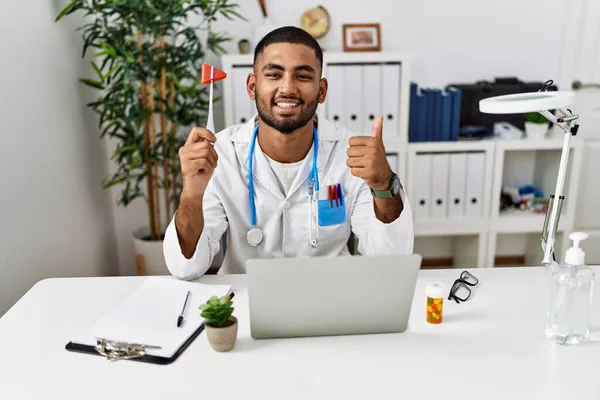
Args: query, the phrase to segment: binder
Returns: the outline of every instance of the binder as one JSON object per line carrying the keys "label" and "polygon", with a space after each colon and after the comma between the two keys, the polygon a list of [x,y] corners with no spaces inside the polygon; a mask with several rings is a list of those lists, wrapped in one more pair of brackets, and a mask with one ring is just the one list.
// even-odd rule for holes
{"label": "binder", "polygon": [[409,142],[418,142],[418,123],[419,107],[418,86],[415,82],[411,82],[410,89],[409,117]]}
{"label": "binder", "polygon": [[467,172],[466,193],[465,216],[471,218],[480,218],[482,215],[482,202],[485,166],[485,153],[481,152],[477,152],[475,153],[468,153],[467,158]]}
{"label": "binder", "polygon": [[450,93],[444,91],[442,94],[442,108],[441,119],[440,121],[442,126],[441,131],[441,141],[452,141],[452,97]]}
{"label": "binder", "polygon": [[415,157],[414,180],[414,185],[415,201],[413,207],[415,219],[428,219],[431,215],[431,208],[430,204],[431,194],[431,173],[432,171],[431,154],[417,154]]}
{"label": "binder", "polygon": [[235,66],[232,75],[234,95],[234,124],[243,124],[249,121],[253,115],[252,102],[249,98],[246,86],[246,80],[249,73],[252,72],[252,68],[245,66]]}
{"label": "binder", "polygon": [[[381,65],[364,65],[362,68],[362,84],[364,99],[364,104],[363,111],[360,117],[363,121],[362,126],[362,134],[371,135],[373,121],[378,115],[382,115],[381,101],[382,99],[382,86]],[[383,133],[387,136],[387,127],[384,122]]]}
{"label": "binder", "polygon": [[423,133],[423,141],[429,142],[433,141],[433,117],[435,110],[435,104],[434,99],[433,90],[424,88],[425,89],[420,90],[424,97],[425,109],[425,120],[424,125],[425,129]]}
{"label": "binder", "polygon": [[344,105],[343,100],[345,95],[344,84],[344,67],[340,65],[328,65],[327,79],[328,81],[327,104],[327,118],[335,124],[342,124],[342,120],[344,113]]}
{"label": "binder", "polygon": [[431,192],[431,218],[438,219],[442,219],[447,218],[448,213],[448,209],[447,205],[448,201],[448,178],[449,154],[445,153],[438,154],[433,154],[431,163],[432,167]]}
{"label": "binder", "polygon": [[391,64],[384,64],[382,67],[382,82],[384,82],[382,89],[382,112],[384,119],[385,132],[391,135],[399,135],[399,111],[400,87],[401,67],[399,63],[393,63]]}
{"label": "binder", "polygon": [[452,153],[449,157],[449,177],[448,200],[448,218],[463,218],[465,214],[466,177],[467,169],[467,153]]}
{"label": "binder", "polygon": [[419,142],[427,142],[427,116],[429,111],[428,106],[428,98],[424,90],[420,90],[418,96],[418,117],[417,140]]}
{"label": "binder", "polygon": [[[204,329],[204,323],[200,313],[199,306],[207,301],[212,296],[233,295],[231,285],[209,285],[172,279],[168,277],[147,277],[141,285],[120,304],[111,310],[65,346],[65,350],[104,356],[110,360],[125,359],[158,364],[169,364],[176,360],[183,352]],[[190,295],[183,314],[184,322],[179,328],[176,320],[181,313],[188,290]]]}
{"label": "binder", "polygon": [[346,65],[344,68],[344,79],[346,94],[343,99],[344,103],[344,114],[343,125],[349,129],[353,134],[371,135],[371,129],[363,133],[362,116],[364,115],[363,108],[363,88],[362,81],[363,77],[361,65]]}
{"label": "binder", "polygon": [[431,93],[433,97],[433,107],[432,114],[430,115],[432,127],[431,128],[431,136],[430,141],[434,141],[437,142],[442,140],[441,128],[442,114],[442,97],[440,89],[432,89]]}
{"label": "binder", "polygon": [[459,136],[460,125],[461,105],[462,90],[454,87],[449,87],[446,89],[448,93],[449,92],[452,98],[451,103],[451,141],[457,141]]}

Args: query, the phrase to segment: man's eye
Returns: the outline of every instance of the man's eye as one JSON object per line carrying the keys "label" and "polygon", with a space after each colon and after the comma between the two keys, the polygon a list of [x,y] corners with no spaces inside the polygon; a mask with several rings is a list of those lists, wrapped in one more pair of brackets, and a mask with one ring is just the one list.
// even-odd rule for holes
{"label": "man's eye", "polygon": [[300,75],[299,78],[305,80],[309,80],[313,78],[310,76],[304,75]]}
{"label": "man's eye", "polygon": [[279,74],[275,73],[270,73],[266,75],[267,77],[271,78],[275,78],[279,76]]}

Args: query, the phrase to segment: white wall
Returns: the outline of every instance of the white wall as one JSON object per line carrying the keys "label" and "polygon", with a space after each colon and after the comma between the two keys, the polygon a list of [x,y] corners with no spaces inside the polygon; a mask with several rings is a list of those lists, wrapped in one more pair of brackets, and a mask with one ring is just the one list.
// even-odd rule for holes
{"label": "white wall", "polygon": [[101,188],[101,180],[106,170],[106,158],[104,147],[97,137],[95,117],[84,107],[92,94],[77,83],[77,79],[87,67],[79,58],[81,45],[71,23],[54,24],[54,18],[58,12],[58,4],[33,0],[21,0],[0,5],[0,132],[0,316],[37,281],[46,277],[103,275],[117,273],[111,208],[107,194]]}
{"label": "white wall", "polygon": [[[561,45],[563,30],[563,15],[567,7],[567,0],[509,0],[497,1],[457,0],[449,1],[431,0],[411,1],[372,0],[368,1],[324,0],[318,2],[266,0],[271,22],[280,25],[299,25],[301,13],[318,3],[330,12],[332,24],[330,30],[325,37],[319,40],[326,51],[342,51],[342,23],[381,22],[383,50],[407,53],[413,58],[412,78],[422,85],[444,85],[451,82],[471,82],[481,79],[492,79],[497,76],[516,76],[525,80],[533,79],[538,80],[557,79],[560,59],[555,47]],[[262,16],[256,1],[242,0],[241,14],[250,20],[246,23],[219,22],[215,27],[238,37],[247,37],[253,42],[253,27],[261,22]],[[227,46],[230,51],[237,53],[237,43]]]}

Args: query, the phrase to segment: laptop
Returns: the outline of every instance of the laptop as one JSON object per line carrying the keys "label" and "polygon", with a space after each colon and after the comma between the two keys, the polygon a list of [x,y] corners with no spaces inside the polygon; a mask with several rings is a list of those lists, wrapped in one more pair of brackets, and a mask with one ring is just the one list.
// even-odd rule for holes
{"label": "laptop", "polygon": [[247,270],[251,336],[256,339],[384,333],[398,333],[407,329],[416,283],[422,259],[418,254],[404,255],[364,256],[310,257],[248,260],[246,264]]}

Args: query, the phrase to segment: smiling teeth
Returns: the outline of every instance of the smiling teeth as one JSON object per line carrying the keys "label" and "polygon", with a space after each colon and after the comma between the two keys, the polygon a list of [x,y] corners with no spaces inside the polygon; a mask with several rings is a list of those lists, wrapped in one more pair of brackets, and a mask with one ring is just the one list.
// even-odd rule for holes
{"label": "smiling teeth", "polygon": [[277,103],[278,106],[282,108],[288,108],[297,106],[297,104],[295,103]]}

